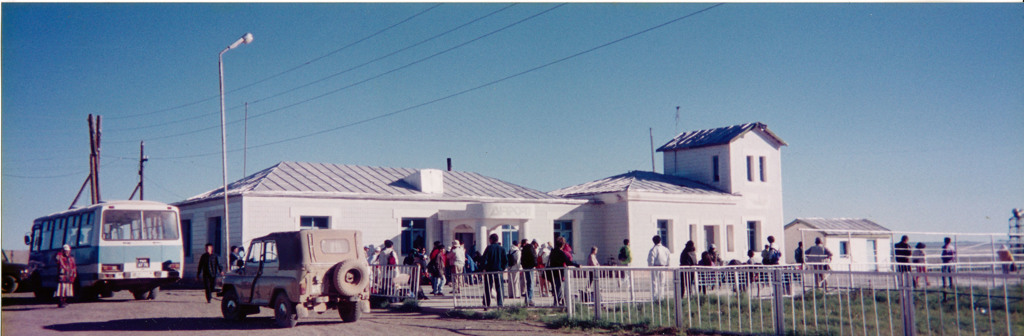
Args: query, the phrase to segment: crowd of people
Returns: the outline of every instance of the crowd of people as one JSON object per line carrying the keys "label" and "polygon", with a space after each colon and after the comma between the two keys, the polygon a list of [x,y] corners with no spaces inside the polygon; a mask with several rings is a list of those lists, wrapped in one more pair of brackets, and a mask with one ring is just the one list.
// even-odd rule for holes
{"label": "crowd of people", "polygon": [[[403,265],[419,265],[425,279],[429,280],[432,295],[459,294],[466,285],[483,283],[483,303],[485,307],[493,305],[504,306],[504,298],[524,298],[527,305],[533,305],[535,284],[539,295],[552,296],[556,302],[562,302],[562,287],[565,277],[563,267],[580,266],[573,258],[572,248],[563,237],[558,237],[554,242],[540,243],[536,240],[512,241],[508,248],[503,247],[496,234],[491,234],[483,252],[467,251],[460,241],[454,239],[449,247],[436,240],[428,254],[421,238],[414,242],[413,251],[402,261]],[[715,244],[708,244],[708,249],[699,253],[693,241],[687,241],[679,257],[679,266],[780,265],[784,255],[776,244],[775,236],[768,236],[761,251],[747,250],[745,261],[735,259],[725,262]],[[911,248],[907,235],[894,245],[896,272],[926,273],[926,243],[918,243]],[[834,255],[818,236],[811,247],[804,249],[803,242],[798,242],[793,254],[797,267],[821,271],[828,271]],[[398,256],[391,241],[385,241],[380,251],[370,245],[365,248],[369,264],[398,265]],[[669,267],[673,254],[662,242],[662,236],[653,236],[654,245],[648,253],[647,267]],[[942,273],[954,273],[957,252],[949,237],[945,237],[941,253]],[[613,263],[629,265],[634,261],[628,238],[624,240]],[[662,272],[654,272],[651,276],[653,296],[663,297],[667,282]],[[598,247],[590,248],[585,265],[590,266],[601,266],[598,255]],[[814,276],[815,287],[828,287],[828,272],[817,272]],[[619,285],[632,284],[631,272],[621,272],[617,278]],[[953,277],[942,276],[942,287],[953,287]],[[483,276],[465,277],[466,273],[489,272]],[[921,275],[913,277],[913,286],[918,287]],[[924,286],[930,286],[930,280],[924,276]],[[429,298],[421,291],[419,295],[421,299]],[[592,273],[588,286],[592,286],[594,281]],[[533,271],[539,271],[539,276],[532,276]],[[545,271],[544,268],[560,268]],[[496,272],[514,271],[508,274]],[[684,282],[684,287],[692,285]]]}

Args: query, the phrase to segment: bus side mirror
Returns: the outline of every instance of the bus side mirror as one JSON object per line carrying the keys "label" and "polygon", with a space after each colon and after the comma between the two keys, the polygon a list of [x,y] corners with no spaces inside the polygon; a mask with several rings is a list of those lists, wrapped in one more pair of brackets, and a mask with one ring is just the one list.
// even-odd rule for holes
{"label": "bus side mirror", "polygon": [[30,236],[29,235],[25,235],[24,237],[24,241],[26,245],[31,245],[32,240]]}

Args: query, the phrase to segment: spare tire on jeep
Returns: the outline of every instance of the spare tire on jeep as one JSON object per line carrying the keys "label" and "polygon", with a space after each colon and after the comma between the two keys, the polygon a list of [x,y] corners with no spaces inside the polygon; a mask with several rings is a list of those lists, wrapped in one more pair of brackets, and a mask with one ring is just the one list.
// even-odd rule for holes
{"label": "spare tire on jeep", "polygon": [[345,296],[355,296],[364,290],[369,283],[369,267],[365,260],[357,259],[351,259],[340,262],[334,266],[332,282],[339,293]]}

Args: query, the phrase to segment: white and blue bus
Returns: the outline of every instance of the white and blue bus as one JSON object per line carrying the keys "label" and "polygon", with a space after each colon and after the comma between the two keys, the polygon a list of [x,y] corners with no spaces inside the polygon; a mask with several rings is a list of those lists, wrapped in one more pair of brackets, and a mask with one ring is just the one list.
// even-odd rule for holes
{"label": "white and blue bus", "polygon": [[94,299],[99,296],[108,297],[115,291],[130,290],[136,299],[155,299],[161,285],[179,281],[182,273],[183,252],[178,209],[174,206],[152,201],[108,201],[84,207],[64,211],[35,219],[31,233],[24,239],[30,247],[29,266],[33,273],[28,281],[35,289],[37,299],[50,299],[56,289],[58,272],[55,256],[65,244],[70,246],[76,259],[78,275],[75,293],[81,299]]}

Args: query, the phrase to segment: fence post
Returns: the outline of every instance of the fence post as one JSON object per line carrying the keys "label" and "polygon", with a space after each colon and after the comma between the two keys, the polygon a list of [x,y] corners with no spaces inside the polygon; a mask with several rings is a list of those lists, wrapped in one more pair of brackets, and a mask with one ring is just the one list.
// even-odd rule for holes
{"label": "fence post", "polygon": [[780,336],[785,334],[784,321],[784,316],[783,285],[781,279],[782,274],[780,268],[776,268],[772,270],[773,299],[774,307],[774,316],[775,334]]}
{"label": "fence post", "polygon": [[681,269],[678,268],[673,271],[673,289],[675,308],[675,327],[682,330],[683,326],[682,319],[682,305],[681,300],[683,299],[682,290],[682,278],[683,274]]}
{"label": "fence post", "polygon": [[588,270],[593,280],[593,291],[591,295],[593,299],[593,303],[594,319],[596,321],[601,319],[601,303],[602,301],[600,287],[600,273],[598,268],[592,268]]}
{"label": "fence post", "polygon": [[910,272],[900,273],[901,281],[900,287],[902,300],[901,305],[903,313],[904,335],[909,336],[915,335],[915,322],[913,296],[913,288],[912,284],[913,278]]}
{"label": "fence post", "polygon": [[572,293],[572,281],[571,270],[567,267],[562,267],[562,272],[554,271],[553,270],[554,276],[564,276],[565,278],[563,282],[561,297],[567,311],[567,315],[570,319],[574,317],[575,312],[574,309],[574,305],[572,304],[571,295],[566,295]]}

